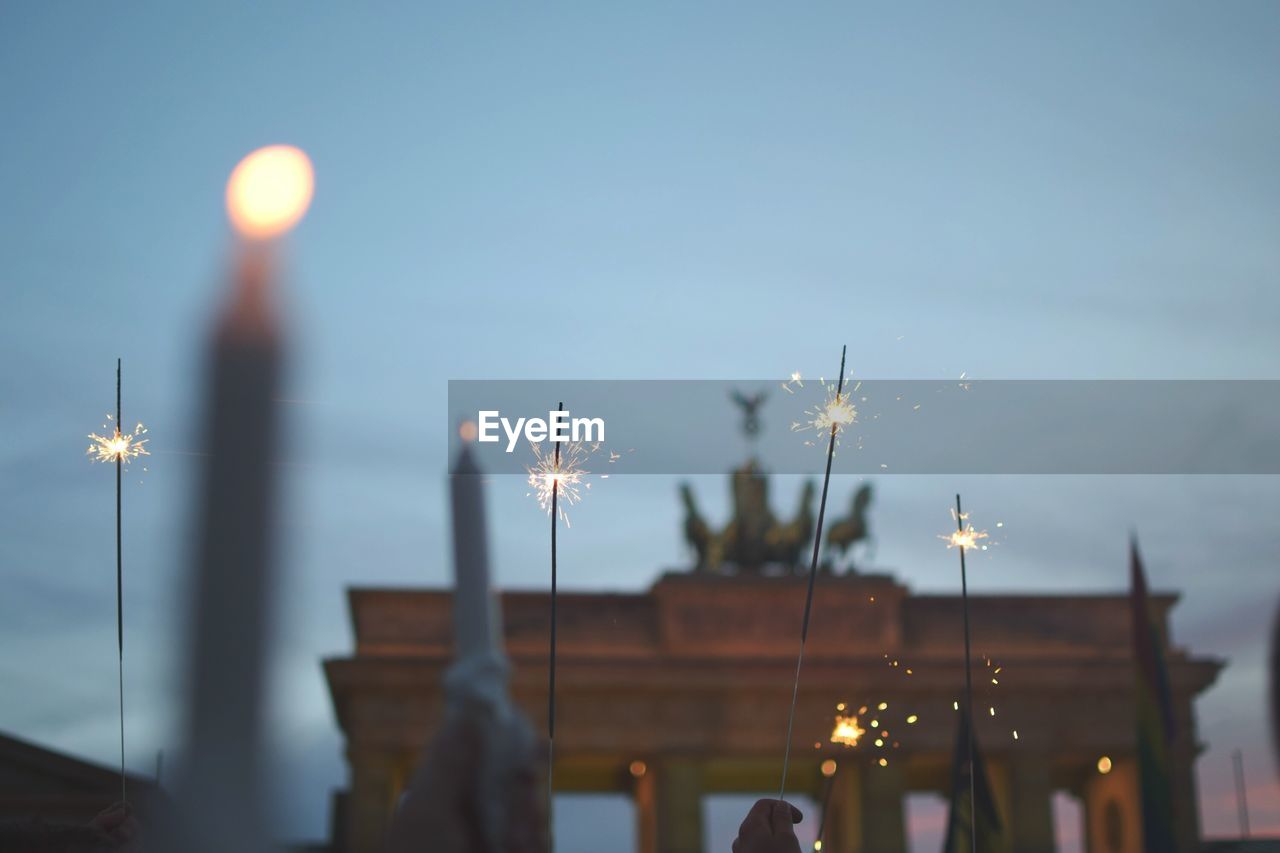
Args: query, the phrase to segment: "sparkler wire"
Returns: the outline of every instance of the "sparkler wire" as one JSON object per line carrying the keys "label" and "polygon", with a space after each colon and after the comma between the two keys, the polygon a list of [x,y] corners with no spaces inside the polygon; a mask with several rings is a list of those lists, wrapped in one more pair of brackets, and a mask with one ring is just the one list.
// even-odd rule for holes
{"label": "sparkler wire", "polygon": [[[970,644],[970,631],[969,608],[967,594],[967,578],[965,557],[966,545],[959,546],[962,584],[962,596],[964,641],[966,713],[968,717],[967,732],[968,768],[969,772],[970,804],[971,852],[976,853],[976,825],[977,819],[976,810],[974,752],[975,734],[974,730],[976,723],[973,713]],[[962,512],[960,495],[956,494],[956,517],[958,530],[963,534],[965,517]]]}
{"label": "sparkler wire", "polygon": [[[797,659],[784,753],[784,757],[778,799],[784,799],[791,747],[796,703],[805,645],[809,628],[813,595],[832,463],[839,423],[832,422],[824,476],[809,574],[799,650]],[[842,347],[841,365],[836,395],[838,403],[843,387],[847,347]]]}
{"label": "sparkler wire", "polygon": [[[116,455],[116,546],[117,568],[117,620],[120,742],[121,782],[122,802],[127,802],[125,763],[124,709],[123,694],[123,642],[122,549],[122,483],[123,453]],[[117,358],[117,386],[116,433],[122,436],[121,403],[121,359]]]}
{"label": "sparkler wire", "polygon": [[[553,828],[552,817],[554,794],[553,784],[554,776],[555,693],[557,622],[557,529],[558,525],[557,510],[559,484],[560,442],[556,441],[554,451],[554,466],[555,474],[552,485],[550,520],[551,528],[550,656],[549,667],[548,728],[548,826]],[[557,411],[563,411],[563,404],[561,400]]]}

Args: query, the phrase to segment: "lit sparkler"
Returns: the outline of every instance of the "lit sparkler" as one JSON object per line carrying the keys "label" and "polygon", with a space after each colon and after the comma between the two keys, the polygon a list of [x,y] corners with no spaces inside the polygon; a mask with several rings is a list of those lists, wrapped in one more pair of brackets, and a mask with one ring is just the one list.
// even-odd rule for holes
{"label": "lit sparkler", "polygon": [[597,443],[589,445],[582,442],[561,443],[554,443],[554,452],[544,453],[539,443],[530,443],[536,461],[526,467],[528,484],[531,488],[529,495],[534,497],[542,510],[550,514],[555,513],[566,526],[570,526],[566,508],[580,502],[585,490],[590,490],[590,482],[585,481],[590,472],[584,466],[591,454],[600,447]]}
{"label": "lit sparkler", "polygon": [[[840,377],[836,384],[821,382],[826,396],[822,404],[805,411],[805,420],[791,423],[792,431],[807,431],[811,430],[820,435],[830,433],[838,447],[839,435],[844,429],[857,421],[858,413],[853,400],[853,391],[846,393],[843,388],[844,370],[842,365]],[[816,438],[804,442],[811,446],[816,445]]]}
{"label": "lit sparkler", "polygon": [[834,726],[829,738],[830,742],[849,747],[856,747],[866,730],[860,726],[858,715],[836,715]]}
{"label": "lit sparkler", "polygon": [[[977,815],[974,773],[974,757],[975,753],[973,715],[973,694],[971,668],[970,635],[970,623],[967,590],[966,551],[975,546],[979,539],[987,537],[985,531],[976,531],[961,508],[961,497],[957,493],[955,510],[951,511],[957,527],[956,531],[943,539],[948,542],[948,548],[959,548],[962,589],[966,712],[968,721],[968,760],[970,796],[970,815]],[[977,850],[976,835],[977,820],[970,820],[971,837],[971,850]]]}
{"label": "lit sparkler", "polygon": [[979,541],[988,538],[988,533],[984,530],[977,530],[969,521],[969,514],[951,510],[952,517],[957,523],[957,530],[945,535],[940,535],[939,538],[946,542],[948,548],[975,549],[986,550],[988,546]]}
{"label": "lit sparkler", "polygon": [[[548,693],[547,813],[549,835],[554,849],[553,799],[554,795],[554,742],[556,711],[557,615],[557,533],[560,520],[569,527],[569,519],[565,508],[580,501],[584,489],[589,489],[590,483],[582,483],[589,472],[582,466],[589,454],[599,449],[600,444],[586,445],[581,442],[553,442],[553,452],[544,454],[539,443],[531,443],[536,462],[526,468],[531,492],[550,519],[551,570]],[[561,401],[557,411],[563,411],[565,405]]]}
{"label": "lit sparkler", "polygon": [[[780,786],[778,800],[784,799],[799,683],[806,641],[809,629],[818,558],[822,535],[832,462],[841,426],[853,422],[854,414],[851,403],[844,409],[843,389],[847,348],[843,346],[838,382],[826,408],[829,433],[828,446],[825,470],[814,537],[801,630],[800,642],[793,684],[793,694],[789,713]],[[820,421],[815,416],[815,425]]]}
{"label": "lit sparkler", "polygon": [[[899,723],[905,726],[914,726],[920,718],[916,713],[903,713],[904,708],[896,703],[891,711],[888,700],[861,705],[855,709],[844,702],[837,704],[833,727],[828,739],[832,743],[839,744],[850,748],[859,746],[864,736],[870,733],[875,749],[892,750],[900,748],[900,739],[893,736],[890,727],[899,732]],[[814,748],[822,747],[819,742]]]}
{"label": "lit sparkler", "polygon": [[121,381],[122,371],[121,360],[117,358],[116,409],[114,420],[109,413],[107,419],[116,426],[109,437],[92,433],[88,436],[91,442],[85,453],[95,462],[114,462],[116,469],[116,514],[116,567],[118,662],[121,784],[122,801],[127,800],[125,762],[123,675],[123,581],[122,538],[122,488],[123,470],[132,459],[150,454],[144,446],[149,439],[143,438],[147,431],[140,422],[130,434],[121,431]]}
{"label": "lit sparkler", "polygon": [[[86,451],[92,462],[108,462],[121,461],[126,467],[131,460],[140,456],[150,455],[145,446],[149,439],[142,437],[149,431],[139,422],[131,433],[122,433],[117,423],[109,436],[105,436],[94,433],[89,434],[90,443]],[[112,421],[112,415],[107,415],[108,421]],[[109,429],[104,423],[103,429]]]}

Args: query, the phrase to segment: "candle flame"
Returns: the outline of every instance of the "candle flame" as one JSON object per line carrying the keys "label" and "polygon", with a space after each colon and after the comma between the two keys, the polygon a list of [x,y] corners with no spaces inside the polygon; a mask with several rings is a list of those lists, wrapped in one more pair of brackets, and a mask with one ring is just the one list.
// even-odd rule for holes
{"label": "candle flame", "polygon": [[226,202],[229,216],[237,232],[249,240],[264,240],[277,237],[292,229],[307,211],[314,192],[314,174],[310,159],[298,148],[286,145],[273,145],[256,150],[240,161],[229,178],[226,191]]}

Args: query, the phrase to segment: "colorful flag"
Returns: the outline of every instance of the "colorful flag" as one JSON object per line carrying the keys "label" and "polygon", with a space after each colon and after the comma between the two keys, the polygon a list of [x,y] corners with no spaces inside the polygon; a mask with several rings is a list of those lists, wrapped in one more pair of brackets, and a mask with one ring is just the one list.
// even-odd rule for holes
{"label": "colorful flag", "polygon": [[969,780],[969,715],[961,711],[953,767],[950,812],[944,853],[998,853],[1007,849],[1005,842],[1002,823],[975,734],[973,741],[973,767],[974,773],[972,801],[976,805],[977,817],[976,835],[977,851],[972,850],[974,833],[971,829],[971,790]]}
{"label": "colorful flag", "polygon": [[1131,541],[1131,615],[1135,672],[1135,697],[1137,748],[1140,781],[1144,846],[1145,853],[1166,853],[1176,850],[1171,782],[1170,748],[1174,735],[1174,724],[1168,677],[1163,655],[1164,638],[1149,609],[1145,576],[1135,539]]}

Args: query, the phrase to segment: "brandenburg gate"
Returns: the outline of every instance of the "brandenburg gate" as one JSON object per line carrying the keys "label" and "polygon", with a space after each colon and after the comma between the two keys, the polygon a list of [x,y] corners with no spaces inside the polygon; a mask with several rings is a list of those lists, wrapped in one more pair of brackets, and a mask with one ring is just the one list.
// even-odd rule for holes
{"label": "brandenburg gate", "polygon": [[[624,794],[635,802],[637,848],[644,853],[694,853],[703,849],[701,796],[713,792],[777,792],[806,580],[795,574],[711,571],[664,574],[647,592],[631,594],[560,593],[558,630],[556,790]],[[962,696],[961,605],[957,596],[915,595],[888,575],[827,572],[819,577],[798,703],[787,791],[828,798],[825,851],[887,853],[906,850],[904,796],[917,791],[949,794],[958,717],[952,704]],[[1066,790],[1082,802],[1088,851],[1134,853],[1141,850],[1128,597],[1120,595],[1005,595],[971,597],[976,676],[991,696],[976,688],[977,734],[1012,850],[1025,853],[1054,850],[1051,795]],[[451,594],[448,590],[354,589],[348,593],[357,647],[353,655],[324,663],[336,711],[347,741],[351,788],[338,798],[337,842],[348,853],[374,853],[421,748],[443,719],[442,676],[451,661]],[[501,595],[513,696],[539,730],[545,731],[549,605],[546,592],[511,591]],[[1180,844],[1194,850],[1199,836],[1193,766],[1199,748],[1192,700],[1213,682],[1222,663],[1165,648],[1178,734],[1174,755],[1174,785]],[[866,735],[851,749],[828,741],[837,707],[883,703],[917,717],[910,726],[898,719],[881,749]],[[1151,603],[1164,626],[1176,596],[1156,595]],[[828,782],[820,768],[828,758],[839,766]]]}

